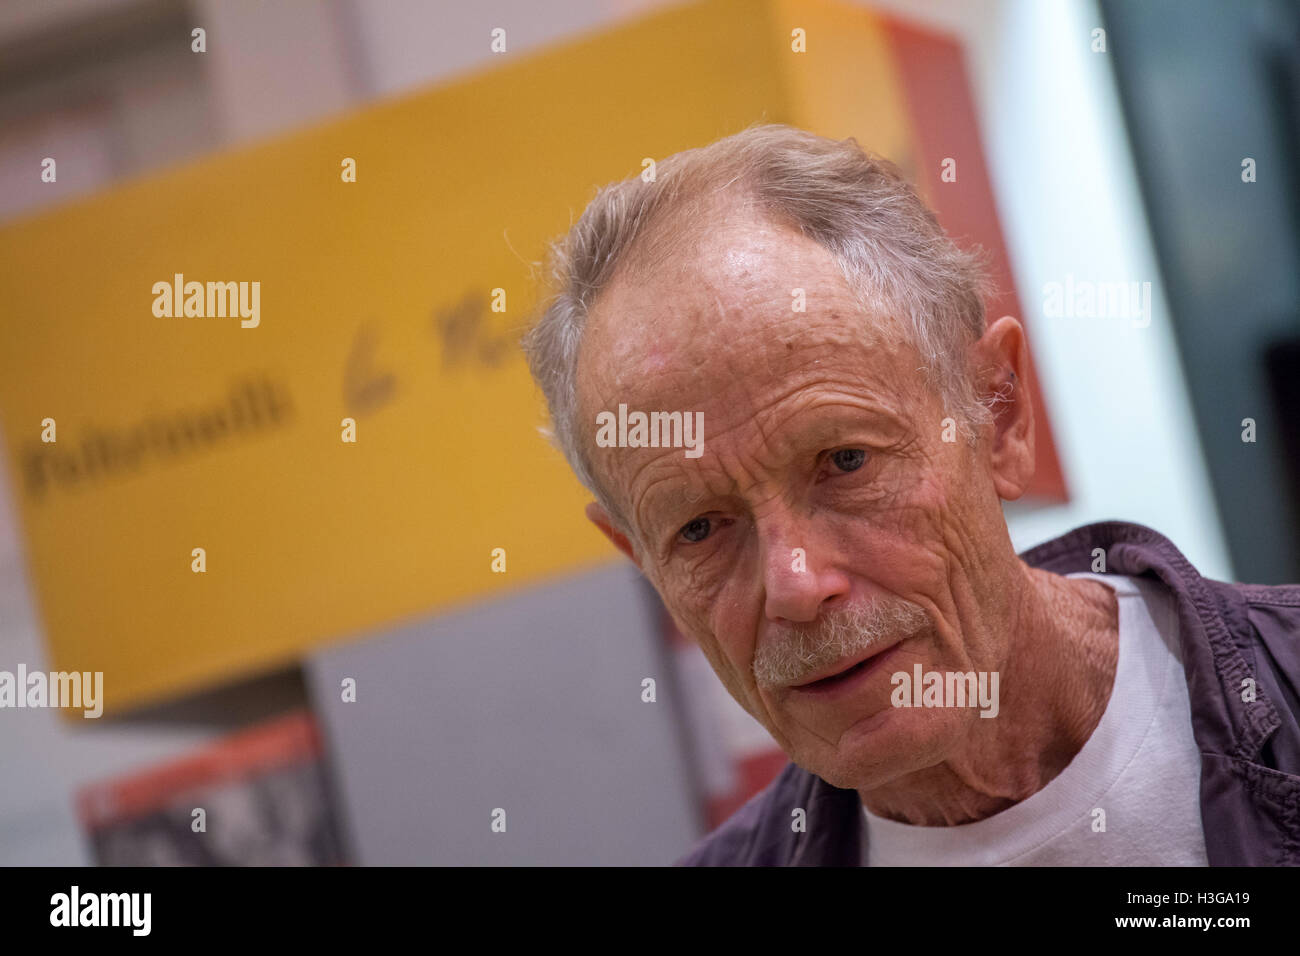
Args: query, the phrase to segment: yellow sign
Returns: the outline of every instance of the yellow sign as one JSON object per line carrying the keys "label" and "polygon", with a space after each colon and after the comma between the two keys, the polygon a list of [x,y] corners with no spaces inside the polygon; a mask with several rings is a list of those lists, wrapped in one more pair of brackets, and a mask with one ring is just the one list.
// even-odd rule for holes
{"label": "yellow sign", "polygon": [[[710,142],[758,120],[789,122],[836,136],[857,135],[881,152],[906,153],[908,134],[883,58],[862,55],[883,45],[874,18],[853,6],[720,1],[682,8],[428,92],[392,101],[310,130],[130,184],[0,231],[0,414],[51,670],[103,671],[106,714],[288,662],[323,642],[346,639],[441,607],[611,558],[612,550],[581,514],[587,496],[540,434],[541,404],[516,344],[535,307],[544,242],[567,229],[599,184],[638,173],[644,160]],[[790,49],[795,26],[809,30],[809,54]]]}

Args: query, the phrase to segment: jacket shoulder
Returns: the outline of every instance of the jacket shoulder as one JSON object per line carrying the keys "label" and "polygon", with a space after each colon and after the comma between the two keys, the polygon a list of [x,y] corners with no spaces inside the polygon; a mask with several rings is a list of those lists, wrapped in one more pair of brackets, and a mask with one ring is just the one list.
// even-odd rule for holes
{"label": "jacket shoulder", "polygon": [[1254,606],[1271,606],[1296,608],[1300,614],[1300,584],[1272,585],[1242,584],[1212,581],[1212,585],[1221,589],[1225,588],[1235,590],[1247,604]]}
{"label": "jacket shoulder", "polygon": [[1219,600],[1224,616],[1242,651],[1250,655],[1256,670],[1265,669],[1288,675],[1288,683],[1300,689],[1300,585],[1268,585],[1233,583],[1205,579]]}
{"label": "jacket shoulder", "polygon": [[675,862],[674,866],[751,866],[780,865],[783,861],[780,851],[780,835],[789,829],[787,821],[774,808],[792,803],[792,797],[806,788],[808,773],[791,762],[764,788],[752,797],[719,826],[695,844],[693,848]]}

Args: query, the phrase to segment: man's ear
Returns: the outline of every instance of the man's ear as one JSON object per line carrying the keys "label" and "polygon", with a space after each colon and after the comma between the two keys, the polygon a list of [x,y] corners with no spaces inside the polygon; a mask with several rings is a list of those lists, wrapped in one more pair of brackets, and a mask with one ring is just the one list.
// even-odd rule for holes
{"label": "man's ear", "polygon": [[990,461],[995,488],[1000,498],[1012,501],[1020,497],[1029,483],[1035,470],[1034,411],[1028,388],[1029,358],[1023,327],[1012,316],[1003,316],[988,326],[985,333],[973,348],[973,367],[980,398],[990,406],[994,419],[992,436],[989,447]]}
{"label": "man's ear", "polygon": [[641,564],[629,539],[615,528],[608,514],[603,507],[596,502],[591,502],[586,507],[586,514],[590,521],[598,527],[605,536],[641,570]]}

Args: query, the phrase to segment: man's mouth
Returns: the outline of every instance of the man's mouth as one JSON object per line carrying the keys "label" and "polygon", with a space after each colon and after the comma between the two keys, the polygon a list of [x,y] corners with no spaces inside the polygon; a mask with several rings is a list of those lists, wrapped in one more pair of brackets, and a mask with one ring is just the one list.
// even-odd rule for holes
{"label": "man's mouth", "polygon": [[825,670],[810,680],[800,684],[791,686],[790,690],[814,694],[830,694],[845,690],[855,685],[869,674],[878,669],[887,658],[891,657],[901,642],[881,647],[873,648],[853,659],[840,662]]}

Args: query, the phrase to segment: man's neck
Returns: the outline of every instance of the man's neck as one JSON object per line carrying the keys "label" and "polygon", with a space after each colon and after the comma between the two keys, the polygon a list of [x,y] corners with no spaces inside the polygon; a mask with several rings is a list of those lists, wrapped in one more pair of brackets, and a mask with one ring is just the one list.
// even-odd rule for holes
{"label": "man's neck", "polygon": [[1006,696],[996,720],[972,719],[969,735],[945,762],[860,794],[867,809],[878,816],[922,826],[951,826],[985,819],[1040,791],[1068,765],[1094,731],[1109,701],[1118,662],[1118,603],[1113,589],[1090,579],[1070,579],[1023,565],[1020,598],[1012,604],[1010,619],[1000,623],[1010,635],[1000,682]]}

